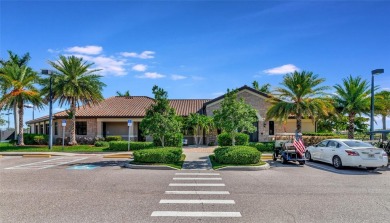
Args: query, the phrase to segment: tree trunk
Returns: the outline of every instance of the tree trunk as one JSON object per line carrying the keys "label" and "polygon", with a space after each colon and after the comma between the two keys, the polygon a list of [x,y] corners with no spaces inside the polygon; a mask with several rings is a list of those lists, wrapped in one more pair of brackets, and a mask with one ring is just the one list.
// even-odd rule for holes
{"label": "tree trunk", "polygon": [[354,125],[355,117],[355,113],[349,113],[349,117],[348,132],[348,138],[350,139],[354,139]]}
{"label": "tree trunk", "polygon": [[235,146],[235,134],[231,134],[232,140],[232,146]]}
{"label": "tree trunk", "polygon": [[301,114],[297,114],[296,117],[296,123],[297,133],[302,133],[302,116]]}
{"label": "tree trunk", "polygon": [[[382,121],[383,129],[386,130],[386,115],[383,115],[382,113]],[[384,133],[383,136],[383,140],[387,140],[387,134]]]}
{"label": "tree trunk", "polygon": [[74,100],[72,100],[71,104],[71,108],[72,120],[70,124],[70,138],[69,145],[77,145],[76,136],[76,105]]}
{"label": "tree trunk", "polygon": [[162,144],[162,147],[164,147],[164,145],[165,137],[163,136],[159,138],[161,139],[160,140]]}
{"label": "tree trunk", "polygon": [[23,105],[23,101],[19,103],[19,126],[18,141],[18,145],[20,146],[24,146],[23,131],[23,118],[24,112]]}
{"label": "tree trunk", "polygon": [[14,134],[14,140],[18,140],[19,126],[19,111],[18,106],[15,102],[13,110],[14,118],[14,126],[15,130],[14,128],[15,133]]}

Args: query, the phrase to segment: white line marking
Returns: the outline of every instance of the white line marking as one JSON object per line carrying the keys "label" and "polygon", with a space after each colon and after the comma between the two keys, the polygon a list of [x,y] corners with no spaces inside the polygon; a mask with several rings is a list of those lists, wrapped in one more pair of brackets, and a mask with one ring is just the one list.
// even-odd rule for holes
{"label": "white line marking", "polygon": [[[61,158],[57,158],[43,161],[37,162],[21,165],[16,166],[7,168],[4,169],[44,169],[56,166],[58,166],[70,163],[75,162],[86,159],[88,158],[80,158],[74,159],[76,158],[71,158],[59,157]],[[54,161],[56,162],[51,162]]]}
{"label": "white line marking", "polygon": [[173,178],[173,180],[222,180],[222,178]]}
{"label": "white line marking", "polygon": [[240,212],[189,212],[169,211],[155,211],[150,215],[153,216],[172,217],[242,217]]}
{"label": "white line marking", "polygon": [[204,183],[206,184],[198,183],[170,183],[169,186],[225,186],[225,184],[208,184]]}
{"label": "white line marking", "polygon": [[227,191],[165,191],[165,194],[197,194],[195,195],[204,194],[211,195],[215,194],[213,195],[220,194],[231,194]]}
{"label": "white line marking", "polygon": [[173,200],[163,199],[158,203],[163,204],[235,204],[234,200],[205,200],[201,199],[191,200]]}
{"label": "white line marking", "polygon": [[221,175],[218,173],[175,173],[175,175],[211,175],[215,176],[216,175]]}

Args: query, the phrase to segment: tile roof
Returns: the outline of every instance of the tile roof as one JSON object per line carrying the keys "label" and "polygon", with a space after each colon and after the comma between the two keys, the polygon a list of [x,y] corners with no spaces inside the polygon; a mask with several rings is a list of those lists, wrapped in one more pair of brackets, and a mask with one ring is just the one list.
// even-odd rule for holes
{"label": "tile roof", "polygon": [[[104,100],[99,105],[82,107],[76,110],[76,117],[81,118],[94,118],[103,117],[107,118],[132,117],[134,118],[139,117],[144,117],[146,114],[145,110],[153,103],[154,103],[154,99],[144,96],[138,96],[124,97],[114,96],[116,97],[111,97]],[[176,111],[177,115],[183,116],[187,116],[192,113],[201,112],[204,104],[205,103],[211,100],[208,99],[173,99],[169,100],[170,104]],[[54,118],[63,118],[68,116],[65,110],[54,114]],[[49,119],[46,116],[33,120],[27,122],[28,124],[33,123],[40,121],[43,121],[44,118]]]}

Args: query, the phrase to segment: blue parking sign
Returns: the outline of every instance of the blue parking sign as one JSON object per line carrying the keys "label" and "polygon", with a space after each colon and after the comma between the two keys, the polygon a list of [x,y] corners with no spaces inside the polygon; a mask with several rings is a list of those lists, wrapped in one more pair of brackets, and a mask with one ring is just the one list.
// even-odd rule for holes
{"label": "blue parking sign", "polygon": [[128,126],[132,126],[132,120],[128,120]]}

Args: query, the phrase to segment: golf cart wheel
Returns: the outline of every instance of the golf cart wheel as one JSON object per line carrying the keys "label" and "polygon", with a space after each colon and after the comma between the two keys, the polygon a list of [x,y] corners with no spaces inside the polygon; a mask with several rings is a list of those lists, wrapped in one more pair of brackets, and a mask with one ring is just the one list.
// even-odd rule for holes
{"label": "golf cart wheel", "polygon": [[276,155],[277,154],[273,153],[273,161],[276,161],[277,159]]}
{"label": "golf cart wheel", "polygon": [[337,169],[341,169],[342,167],[342,162],[340,158],[341,157],[336,156],[334,157],[333,158],[333,166]]}
{"label": "golf cart wheel", "polygon": [[281,156],[281,159],[280,157],[282,164],[287,164],[287,160],[283,157],[285,156]]}
{"label": "golf cart wheel", "polygon": [[299,165],[305,165],[305,161],[299,161]]}
{"label": "golf cart wheel", "polygon": [[376,170],[378,168],[376,167],[368,167],[365,169],[370,170]]}
{"label": "golf cart wheel", "polygon": [[306,151],[305,156],[307,160],[312,161],[311,153],[308,151]]}

